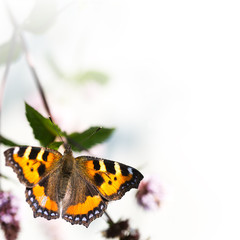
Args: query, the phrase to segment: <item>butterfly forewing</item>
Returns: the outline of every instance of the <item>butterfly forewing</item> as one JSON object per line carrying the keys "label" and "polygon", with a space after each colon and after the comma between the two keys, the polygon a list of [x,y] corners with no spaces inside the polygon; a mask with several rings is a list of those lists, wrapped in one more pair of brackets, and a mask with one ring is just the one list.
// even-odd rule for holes
{"label": "butterfly forewing", "polygon": [[83,156],[76,158],[79,167],[86,176],[87,179],[98,189],[102,196],[108,200],[115,200],[119,199],[128,191],[132,188],[138,188],[138,186],[143,177],[143,176],[139,171],[132,167],[116,162],[104,159],[97,158],[86,156]]}
{"label": "butterfly forewing", "polygon": [[6,165],[11,166],[16,173],[20,181],[21,182],[30,187],[33,186],[46,176],[51,171],[57,166],[57,162],[61,159],[62,155],[58,152],[51,149],[42,148],[38,147],[22,146],[24,147],[16,147],[8,149],[4,152],[6,159]]}

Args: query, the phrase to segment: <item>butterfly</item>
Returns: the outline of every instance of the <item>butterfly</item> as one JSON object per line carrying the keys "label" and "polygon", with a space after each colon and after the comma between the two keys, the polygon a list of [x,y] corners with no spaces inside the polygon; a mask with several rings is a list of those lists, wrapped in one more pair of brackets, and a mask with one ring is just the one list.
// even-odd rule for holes
{"label": "butterfly", "polygon": [[74,158],[71,147],[67,145],[63,155],[58,151],[47,148],[40,147],[22,146],[10,148],[4,152],[6,160],[6,165],[12,167],[14,171],[17,175],[21,183],[26,184],[26,200],[32,208],[34,217],[43,217],[49,220],[59,218],[61,208],[61,217],[72,224],[81,224],[87,227],[95,219],[102,216],[107,207],[109,201],[121,199],[126,192],[133,188],[137,188],[143,176],[139,171],[132,167],[114,161],[88,156],[81,156]]}

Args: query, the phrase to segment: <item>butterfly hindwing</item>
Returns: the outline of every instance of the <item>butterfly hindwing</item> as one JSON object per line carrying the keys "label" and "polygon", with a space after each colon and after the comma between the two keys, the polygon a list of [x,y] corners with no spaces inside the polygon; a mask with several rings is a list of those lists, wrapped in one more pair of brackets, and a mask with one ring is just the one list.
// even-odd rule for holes
{"label": "butterfly hindwing", "polygon": [[107,206],[107,201],[101,197],[96,188],[90,183],[83,178],[75,168],[70,179],[70,184],[65,196],[63,200],[63,204],[62,217],[67,221],[73,224],[82,224],[87,227],[88,227],[91,222],[95,219],[101,216],[104,212]]}
{"label": "butterfly hindwing", "polygon": [[77,158],[76,159],[77,163],[79,167],[93,185],[97,187],[98,190],[105,199],[110,200],[115,200],[119,199],[128,191],[132,188],[137,188],[139,184],[143,177],[143,176],[139,171],[132,167],[116,162],[104,159],[97,158],[86,156],[82,156]]}
{"label": "butterfly hindwing", "polygon": [[15,147],[9,149],[4,152],[6,159],[6,165],[11,166],[16,173],[20,181],[21,182],[30,187],[35,185],[37,183],[49,173],[56,165],[58,161],[62,158],[62,154],[54,150],[45,148],[37,147],[23,146],[21,147]]}
{"label": "butterfly hindwing", "polygon": [[25,193],[26,197],[26,201],[28,202],[32,209],[34,214],[34,217],[43,217],[49,220],[59,218],[59,203],[58,186],[56,185],[58,182],[60,171],[56,170],[47,176],[39,182],[39,183],[32,187],[27,187]]}

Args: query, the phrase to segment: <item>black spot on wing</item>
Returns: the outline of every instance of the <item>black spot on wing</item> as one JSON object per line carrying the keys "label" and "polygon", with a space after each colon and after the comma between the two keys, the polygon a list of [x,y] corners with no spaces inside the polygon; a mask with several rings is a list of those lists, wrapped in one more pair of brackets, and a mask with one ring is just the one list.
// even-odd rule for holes
{"label": "black spot on wing", "polygon": [[32,147],[31,151],[29,155],[29,159],[36,159],[39,152],[40,152],[41,148],[37,147]]}
{"label": "black spot on wing", "polygon": [[45,190],[46,189],[47,189],[48,184],[49,176],[48,176],[44,178],[39,182],[39,186],[43,186]]}
{"label": "black spot on wing", "polygon": [[93,162],[94,166],[95,171],[96,170],[100,170],[100,165],[98,160],[94,160]]}
{"label": "black spot on wing", "polygon": [[38,167],[37,171],[38,169],[39,176],[42,176],[45,172],[46,167],[44,166],[46,165],[42,164]]}
{"label": "black spot on wing", "polygon": [[47,158],[49,153],[48,151],[44,151],[43,156],[42,154],[42,159],[47,162]]}
{"label": "black spot on wing", "polygon": [[[130,167],[133,174],[129,173],[131,174],[131,178],[127,181],[123,182],[120,186],[117,192],[109,196],[108,194],[107,198],[110,200],[117,199],[123,198],[122,197],[125,193],[133,188],[138,188],[140,182],[143,178],[143,175],[137,170],[131,167]],[[126,169],[128,172],[128,166],[127,166],[123,164],[123,169]],[[123,174],[125,171],[126,170],[123,170]]]}
{"label": "black spot on wing", "polygon": [[49,180],[49,176],[48,176],[44,178],[39,182],[39,186],[45,187],[44,188],[44,192],[46,196],[47,194],[47,192]]}
{"label": "black spot on wing", "polygon": [[104,180],[102,176],[100,174],[96,173],[94,176],[94,180],[97,186],[101,186],[103,184]]}
{"label": "black spot on wing", "polygon": [[28,147],[20,147],[19,152],[18,150],[18,155],[19,157],[23,157],[24,154],[27,148]]}
{"label": "black spot on wing", "polygon": [[104,161],[104,162],[106,169],[109,173],[115,174],[116,173],[115,166],[114,168],[115,164],[113,161],[105,160]]}

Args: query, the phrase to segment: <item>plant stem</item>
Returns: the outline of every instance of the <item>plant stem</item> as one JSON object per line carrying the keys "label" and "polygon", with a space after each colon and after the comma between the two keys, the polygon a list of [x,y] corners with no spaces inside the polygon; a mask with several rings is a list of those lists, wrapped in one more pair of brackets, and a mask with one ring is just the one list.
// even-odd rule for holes
{"label": "plant stem", "polygon": [[115,223],[114,222],[107,212],[106,211],[104,212],[108,219],[111,225]]}
{"label": "plant stem", "polygon": [[23,52],[24,50],[26,60],[36,84],[41,96],[45,109],[49,116],[53,119],[52,115],[50,111],[49,105],[45,96],[45,94],[40,82],[36,69],[32,61],[31,55],[29,51],[25,40],[23,36],[23,34],[16,21],[10,9],[6,3],[5,1],[5,6],[12,24],[15,30],[18,29],[18,34],[20,38],[22,44]]}

